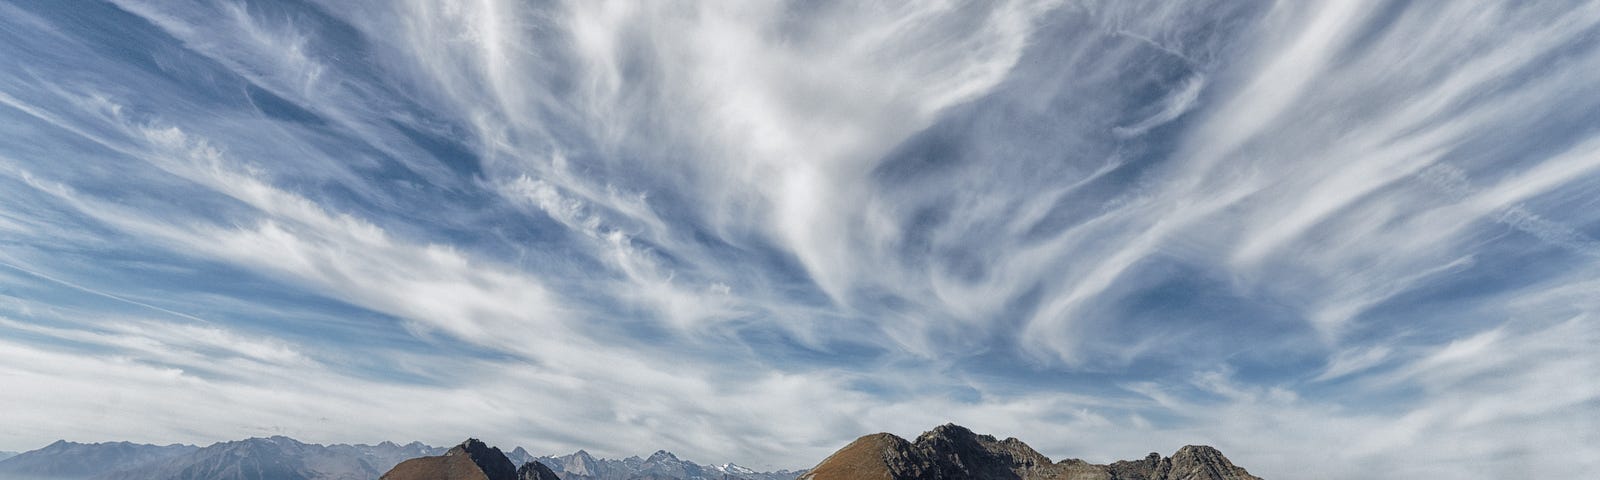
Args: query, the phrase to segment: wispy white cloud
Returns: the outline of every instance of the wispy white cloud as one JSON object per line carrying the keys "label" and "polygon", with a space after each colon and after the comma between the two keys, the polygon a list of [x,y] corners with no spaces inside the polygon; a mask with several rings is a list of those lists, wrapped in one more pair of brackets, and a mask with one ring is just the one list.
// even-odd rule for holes
{"label": "wispy white cloud", "polygon": [[[1470,477],[1509,471],[1580,477],[1600,460],[1557,447],[1594,444],[1596,409],[1595,385],[1574,380],[1595,367],[1596,185],[1600,180],[1592,89],[1599,8],[1581,4],[1454,4],[1423,7],[1385,2],[937,2],[879,5],[448,2],[125,2],[72,13],[45,6],[0,5],[0,99],[0,135],[27,140],[0,145],[0,332],[0,407],[33,411],[0,441],[8,449],[68,433],[161,442],[227,439],[265,430],[330,441],[481,436],[551,452],[579,448],[619,456],[666,447],[697,459],[800,468],[861,432],[910,433],[947,420],[1030,441],[1047,453],[1104,461],[1208,441],[1269,478],[1310,462],[1332,479],[1371,475]],[[162,408],[172,390],[191,396],[183,419]]]}

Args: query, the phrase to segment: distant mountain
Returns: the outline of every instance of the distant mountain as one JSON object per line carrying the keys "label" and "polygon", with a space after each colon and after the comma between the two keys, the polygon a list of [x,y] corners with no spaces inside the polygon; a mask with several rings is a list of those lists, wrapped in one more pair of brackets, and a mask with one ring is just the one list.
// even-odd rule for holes
{"label": "distant mountain", "polygon": [[4,460],[17,455],[19,452],[0,451],[0,460]]}
{"label": "distant mountain", "polygon": [[0,461],[0,480],[223,480],[262,479],[279,480],[374,480],[379,474],[405,459],[444,452],[417,442],[402,446],[389,442],[373,445],[336,445],[326,446],[302,443],[286,437],[271,437],[219,443],[203,448],[187,445],[154,446],[123,442],[86,444],[62,441]]}
{"label": "distant mountain", "polygon": [[133,468],[115,470],[93,478],[97,480],[371,480],[405,459],[439,453],[439,449],[416,442],[403,446],[388,442],[375,445],[351,445],[339,444],[328,446],[303,443],[288,437],[275,436],[218,443],[187,454]]}
{"label": "distant mountain", "polygon": [[1054,462],[1014,437],[1000,440],[988,435],[978,435],[963,427],[947,424],[920,435],[914,443],[886,433],[863,436],[841,449],[801,476],[799,480],[1039,480],[1048,479],[1071,480],[1262,480],[1233,464],[1214,448],[1203,446],[1185,446],[1169,458],[1152,453],[1142,460],[1116,462],[1109,465],[1097,465],[1074,459]]}
{"label": "distant mountain", "polygon": [[582,449],[570,455],[555,457],[534,457],[519,447],[510,454],[511,459],[517,462],[535,460],[550,467],[562,480],[725,480],[794,480],[801,472],[782,470],[775,472],[759,472],[730,463],[717,466],[707,466],[680,459],[670,452],[659,450],[647,458],[634,456],[619,460],[597,458]]}
{"label": "distant mountain", "polygon": [[161,446],[123,442],[91,443],[78,443],[61,440],[39,449],[15,455],[0,461],[0,478],[11,480],[77,480],[86,479],[109,470],[132,468],[162,461],[196,451],[199,447],[188,445],[173,445]]}
{"label": "distant mountain", "polygon": [[[63,441],[0,461],[0,480],[375,480],[407,459],[445,455],[448,450],[414,442],[405,446],[386,441],[377,445],[325,445],[303,443],[288,437],[279,436],[218,443],[203,448],[184,445],[160,446],[125,443],[81,444]],[[514,474],[542,480],[794,480],[801,472],[759,472],[733,464],[700,465],[663,450],[644,458],[635,456],[619,460],[597,458],[582,450],[562,457],[536,456],[519,447],[504,455],[512,465],[528,467],[525,471],[513,470]]]}

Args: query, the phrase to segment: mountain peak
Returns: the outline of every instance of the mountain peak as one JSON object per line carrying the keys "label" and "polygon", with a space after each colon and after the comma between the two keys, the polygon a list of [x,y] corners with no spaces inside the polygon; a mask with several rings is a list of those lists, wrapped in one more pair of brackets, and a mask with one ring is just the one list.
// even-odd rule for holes
{"label": "mountain peak", "polygon": [[944,424],[924,433],[914,443],[886,433],[863,436],[832,455],[799,479],[804,480],[852,480],[866,478],[889,480],[929,480],[962,478],[1027,480],[1063,478],[1136,478],[1150,480],[1260,480],[1231,463],[1214,447],[1186,446],[1169,459],[1153,454],[1140,461],[1127,461],[1106,465],[1096,465],[1073,459],[1056,463],[1017,439],[996,440],[992,435],[980,435],[956,424]]}
{"label": "mountain peak", "polygon": [[665,450],[658,450],[649,457],[646,461],[647,462],[680,461],[674,454]]}
{"label": "mountain peak", "polygon": [[755,470],[729,462],[721,465],[717,468],[722,472],[740,476],[758,473]]}
{"label": "mountain peak", "polygon": [[400,463],[382,476],[380,480],[517,480],[517,469],[498,447],[492,447],[474,438],[470,438],[440,456],[414,458]]}
{"label": "mountain peak", "polygon": [[918,442],[924,439],[943,438],[950,438],[952,439],[959,438],[973,437],[977,435],[970,430],[962,426],[951,423],[948,423],[938,426],[924,433],[918,437]]}
{"label": "mountain peak", "polygon": [[515,480],[560,480],[560,477],[553,471],[541,462],[535,461],[531,461],[523,464],[516,472],[516,476]]}
{"label": "mountain peak", "polygon": [[63,440],[58,440],[42,448],[13,456],[0,463],[0,478],[86,478],[113,470],[131,468],[168,459],[193,452],[197,447],[182,445],[162,446],[124,442],[80,443]]}

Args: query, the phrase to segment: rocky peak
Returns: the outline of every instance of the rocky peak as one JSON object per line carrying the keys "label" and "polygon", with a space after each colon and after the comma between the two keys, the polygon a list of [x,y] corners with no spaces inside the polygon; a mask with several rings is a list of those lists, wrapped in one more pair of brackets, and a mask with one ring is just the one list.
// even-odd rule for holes
{"label": "rocky peak", "polygon": [[476,439],[471,438],[447,452],[446,456],[463,454],[468,455],[490,480],[510,480],[516,477],[516,468],[498,447],[492,447]]}
{"label": "rocky peak", "polygon": [[914,443],[923,444],[950,443],[964,443],[974,441],[978,435],[966,428],[952,423],[948,423],[936,427],[918,436]]}
{"label": "rocky peak", "polygon": [[439,456],[414,458],[400,463],[382,476],[380,480],[517,480],[517,468],[498,448],[490,446],[476,439],[470,438]]}
{"label": "rocky peak", "polygon": [[723,472],[734,475],[748,475],[757,473],[755,470],[729,462],[719,466],[718,469]]}
{"label": "rocky peak", "polygon": [[1247,480],[1257,478],[1250,475],[1242,468],[1236,466],[1217,449],[1207,446],[1188,445],[1183,447],[1170,458],[1170,466],[1169,478],[1176,480],[1202,479],[1233,480]]}
{"label": "rocky peak", "polygon": [[556,473],[542,463],[537,461],[530,461],[522,465],[516,472],[515,480],[561,480]]}
{"label": "rocky peak", "polygon": [[1110,465],[1096,465],[1072,458],[1056,464],[1018,439],[996,440],[993,436],[976,434],[961,426],[947,423],[922,434],[913,443],[886,433],[863,436],[832,455],[799,479],[804,480],[854,480],[868,478],[890,480],[1030,480],[1041,479],[1160,480],[1260,480],[1232,464],[1215,449],[1201,446],[1184,447],[1170,459],[1153,453],[1141,460],[1117,462]]}
{"label": "rocky peak", "polygon": [[658,450],[644,461],[648,463],[673,462],[678,462],[679,460],[675,455],[670,452],[663,450]]}
{"label": "rocky peak", "polygon": [[581,449],[569,455],[553,459],[560,468],[566,473],[592,477],[600,477],[602,468],[601,463],[597,459],[587,452]]}

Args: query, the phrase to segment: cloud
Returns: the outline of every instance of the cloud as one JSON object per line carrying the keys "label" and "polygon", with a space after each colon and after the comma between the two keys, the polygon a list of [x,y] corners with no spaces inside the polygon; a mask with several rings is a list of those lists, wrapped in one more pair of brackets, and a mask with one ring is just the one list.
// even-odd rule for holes
{"label": "cloud", "polygon": [[[423,440],[444,445],[470,434],[554,454],[579,448],[619,457],[666,447],[697,461],[802,468],[857,435],[882,430],[909,435],[945,420],[1028,441],[1048,454],[1108,461],[1209,442],[1269,479],[1315,468],[1329,477],[1582,475],[1600,460],[1569,448],[1593,443],[1597,395],[1582,373],[1595,368],[1597,134],[1592,125],[1597,7],[1567,4],[1418,6],[1392,2],[931,2],[903,6],[757,3],[672,5],[619,2],[127,2],[112,5],[0,6],[0,136],[25,140],[0,144],[0,365],[0,408],[22,412],[0,447],[25,450],[61,436],[194,443],[281,432],[313,441]],[[183,392],[183,417],[173,414],[170,392]]]}

